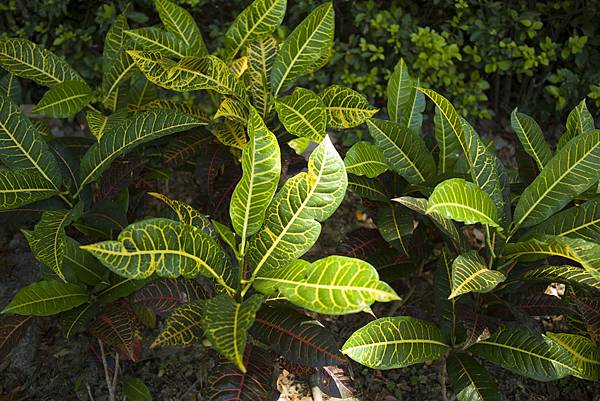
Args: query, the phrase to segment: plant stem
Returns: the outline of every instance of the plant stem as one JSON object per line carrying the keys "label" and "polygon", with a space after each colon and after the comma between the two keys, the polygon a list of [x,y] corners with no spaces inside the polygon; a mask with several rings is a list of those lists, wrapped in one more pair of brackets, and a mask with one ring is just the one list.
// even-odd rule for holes
{"label": "plant stem", "polygon": [[115,366],[112,384],[112,391],[113,397],[117,398],[116,397],[116,392],[117,382],[119,370],[119,353],[117,352],[114,359],[115,361]]}
{"label": "plant stem", "polygon": [[102,362],[104,370],[105,375],[105,379],[107,386],[109,394],[109,401],[115,401],[115,396],[113,388],[112,383],[108,369],[108,366],[102,340],[98,340],[100,348]]}
{"label": "plant stem", "polygon": [[494,249],[494,245],[491,240],[491,235],[490,231],[489,226],[486,225],[486,243],[489,249],[490,254],[489,267],[491,267],[496,257]]}

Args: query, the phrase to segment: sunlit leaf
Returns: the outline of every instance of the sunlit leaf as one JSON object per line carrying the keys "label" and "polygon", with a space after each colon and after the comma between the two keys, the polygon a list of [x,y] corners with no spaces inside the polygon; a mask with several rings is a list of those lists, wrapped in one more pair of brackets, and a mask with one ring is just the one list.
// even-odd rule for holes
{"label": "sunlit leaf", "polygon": [[527,272],[523,277],[529,280],[541,281],[550,283],[553,282],[559,282],[578,286],[589,287],[600,291],[600,278],[592,274],[588,270],[578,267],[563,265],[561,266],[546,266]]}
{"label": "sunlit leaf", "polygon": [[327,126],[331,128],[352,128],[364,123],[376,113],[379,109],[370,106],[365,96],[349,88],[337,85],[333,85],[326,88],[321,95],[322,100],[327,114]]}
{"label": "sunlit leaf", "polygon": [[261,116],[266,121],[270,120],[270,112],[272,108],[272,97],[270,89],[270,77],[273,64],[277,51],[277,41],[271,36],[266,36],[263,38],[251,43],[247,50],[249,66],[248,67],[250,78],[250,91],[252,95],[253,103]]}
{"label": "sunlit leaf", "polygon": [[569,353],[577,366],[578,372],[573,375],[577,377],[594,381],[600,380],[600,348],[592,341],[585,337],[574,334],[560,333],[554,333],[548,332],[547,336],[554,342]]}
{"label": "sunlit leaf", "polygon": [[388,170],[388,166],[385,158],[382,152],[377,146],[365,141],[361,141],[354,144],[348,151],[344,159],[344,163],[346,167],[347,172],[352,174],[374,178]]}
{"label": "sunlit leaf", "polygon": [[452,264],[452,291],[449,298],[453,298],[466,293],[473,292],[484,293],[493,290],[499,283],[503,282],[506,278],[502,272],[488,269],[483,258],[474,251],[470,251],[457,257]]}
{"label": "sunlit leaf", "polygon": [[307,89],[298,87],[294,91],[292,95],[278,99],[274,104],[280,120],[283,124],[288,132],[296,136],[308,138],[315,142],[320,143],[326,134],[327,117],[322,100],[313,92]]}
{"label": "sunlit leaf", "polygon": [[535,120],[529,116],[522,113],[519,113],[516,107],[511,114],[511,124],[513,129],[516,133],[519,140],[523,146],[524,150],[534,159],[540,171],[542,170],[552,157],[552,153],[544,138],[543,132]]}
{"label": "sunlit leaf", "polygon": [[450,172],[455,164],[458,160],[460,155],[460,145],[454,132],[447,119],[443,117],[442,113],[438,107],[436,106],[434,120],[435,135],[439,148],[438,166],[440,174],[444,174]]}
{"label": "sunlit leaf", "polygon": [[179,36],[175,34],[156,27],[148,27],[130,30],[126,30],[125,32],[133,43],[136,49],[152,52],[158,52],[162,54],[166,57],[175,57],[179,58],[192,55],[193,52],[188,52],[185,43]]}
{"label": "sunlit leaf", "polygon": [[388,113],[390,120],[408,128],[415,133],[420,133],[423,118],[422,114],[425,108],[425,100],[422,92],[417,91],[415,87],[417,83],[409,74],[408,68],[402,57],[396,65],[388,83],[387,89]]}
{"label": "sunlit leaf", "polygon": [[583,99],[569,114],[566,125],[566,130],[560,138],[557,147],[559,150],[563,147],[572,139],[578,135],[591,131],[595,129],[594,120],[592,114],[588,111],[585,99]]}
{"label": "sunlit leaf", "polygon": [[153,342],[150,348],[154,348],[164,346],[172,346],[179,345],[186,346],[200,339],[203,335],[201,324],[205,300],[197,300],[177,307],[165,322],[164,328],[159,335]]}
{"label": "sunlit leaf", "polygon": [[85,82],[77,80],[69,80],[53,86],[50,90],[46,92],[44,96],[32,111],[49,117],[58,118],[65,118],[73,116],[87,105],[92,98],[92,91]]}
{"label": "sunlit leaf", "polygon": [[189,51],[194,53],[194,55],[202,56],[207,54],[207,49],[199,29],[190,13],[183,8],[168,0],[156,0],[155,5],[161,20],[167,30],[177,35],[185,44]]}

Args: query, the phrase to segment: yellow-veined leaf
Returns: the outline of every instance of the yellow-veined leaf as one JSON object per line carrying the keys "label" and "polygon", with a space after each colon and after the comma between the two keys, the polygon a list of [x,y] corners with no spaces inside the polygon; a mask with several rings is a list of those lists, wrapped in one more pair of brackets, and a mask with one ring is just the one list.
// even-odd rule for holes
{"label": "yellow-veined leaf", "polygon": [[45,178],[37,171],[29,169],[17,169],[11,170],[0,168],[0,210],[17,208],[34,202],[48,198],[58,193],[57,189]]}
{"label": "yellow-veined leaf", "polygon": [[523,275],[523,278],[527,280],[547,282],[548,283],[556,282],[579,286],[586,288],[588,287],[596,290],[600,290],[600,277],[591,273],[589,270],[579,267],[564,265],[560,266],[546,266],[530,271]]}
{"label": "yellow-veined leaf", "polygon": [[193,18],[188,11],[169,0],[156,0],[155,5],[161,20],[167,30],[177,35],[183,41],[185,45],[193,55],[199,56],[203,56],[208,53],[200,31]]}
{"label": "yellow-veined leaf", "polygon": [[600,348],[591,340],[585,337],[576,334],[560,333],[554,333],[548,332],[546,334],[551,340],[569,353],[577,366],[578,372],[572,374],[580,378],[595,381],[600,380]]}
{"label": "yellow-veined leaf", "polygon": [[77,285],[53,280],[43,281],[35,282],[19,290],[8,305],[3,309],[1,313],[12,313],[22,315],[45,316],[54,315],[59,313],[76,307],[82,304],[88,300],[88,294],[85,289]]}
{"label": "yellow-veined leaf", "polygon": [[125,32],[132,41],[136,49],[138,49],[150,52],[157,52],[167,57],[172,57],[181,58],[187,56],[191,56],[193,52],[189,51],[183,40],[175,34],[156,27],[148,27],[130,30],[126,30]]}
{"label": "yellow-veined leaf", "polygon": [[186,346],[190,345],[192,342],[200,340],[203,335],[201,325],[203,310],[206,300],[196,300],[196,301],[185,304],[176,308],[164,324],[164,328],[150,346],[151,349],[164,346],[173,346],[177,345]]}
{"label": "yellow-veined leaf", "polygon": [[313,92],[307,89],[298,87],[294,91],[292,95],[276,100],[275,105],[279,118],[288,132],[298,137],[304,137],[316,142],[320,143],[326,134],[326,127],[327,117],[322,100]]}
{"label": "yellow-veined leaf", "polygon": [[488,292],[494,289],[499,283],[504,282],[506,278],[503,273],[495,270],[488,269],[484,259],[478,255],[476,251],[470,251],[460,255],[452,262],[452,277],[451,282],[452,290],[449,299],[454,298],[460,295],[471,292],[484,293]]}
{"label": "yellow-veined leaf", "polygon": [[530,155],[534,160],[540,171],[542,170],[552,157],[552,153],[544,138],[543,132],[535,120],[531,117],[523,113],[519,113],[516,107],[511,114],[511,125],[523,147],[526,153]]}
{"label": "yellow-veined leaf", "polygon": [[425,100],[423,94],[415,89],[418,84],[409,74],[408,68],[402,57],[396,65],[388,83],[387,89],[388,113],[390,120],[408,128],[416,134],[420,134],[423,117],[422,114],[425,108]]}
{"label": "yellow-veined leaf", "polygon": [[92,98],[92,91],[85,82],[77,80],[69,80],[52,86],[44,95],[36,107],[32,109],[32,112],[42,114],[49,117],[58,118],[67,118],[73,116],[87,105]]}
{"label": "yellow-veined leaf", "polygon": [[211,124],[210,130],[219,142],[224,145],[234,147],[243,151],[247,143],[247,139],[244,125],[230,120],[225,120]]}
{"label": "yellow-veined leaf", "polygon": [[588,111],[585,99],[583,99],[569,114],[566,125],[566,130],[560,138],[557,147],[559,150],[572,139],[578,135],[591,131],[595,129],[594,120],[590,112]]}
{"label": "yellow-veined leaf", "polygon": [[160,200],[170,207],[177,216],[181,223],[197,227],[203,231],[214,240],[219,239],[212,224],[209,217],[200,213],[191,206],[183,202],[169,198],[165,195],[153,192],[149,192],[148,195]]}
{"label": "yellow-veined leaf", "polygon": [[382,174],[388,170],[387,162],[381,149],[367,141],[362,141],[354,144],[348,151],[344,159],[344,163],[346,167],[347,172],[355,175],[364,176],[370,178],[374,178]]}
{"label": "yellow-veined leaf", "polygon": [[370,106],[365,96],[349,88],[337,85],[326,87],[321,96],[327,115],[327,126],[331,128],[352,128],[364,123],[376,113],[379,109]]}
{"label": "yellow-veined leaf", "polygon": [[241,124],[246,125],[248,118],[248,111],[245,105],[240,101],[230,97],[224,97],[221,102],[217,111],[214,116],[214,119],[220,118],[224,118]]}
{"label": "yellow-veined leaf", "polygon": [[277,41],[271,36],[265,36],[265,37],[250,44],[247,50],[248,58],[248,67],[250,79],[250,90],[255,107],[261,116],[265,121],[269,121],[273,103],[270,88],[270,76],[274,60],[277,53]]}
{"label": "yellow-veined leaf", "polygon": [[22,104],[22,89],[20,84],[16,75],[11,73],[6,73],[0,80],[0,93],[12,101],[17,104]]}

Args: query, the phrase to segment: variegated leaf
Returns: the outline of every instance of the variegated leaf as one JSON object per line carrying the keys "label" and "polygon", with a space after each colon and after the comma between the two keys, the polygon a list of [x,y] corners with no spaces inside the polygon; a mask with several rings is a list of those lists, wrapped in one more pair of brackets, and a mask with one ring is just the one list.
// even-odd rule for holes
{"label": "variegated leaf", "polygon": [[52,183],[42,176],[39,172],[29,169],[17,169],[11,170],[0,168],[0,210],[17,208],[31,203],[51,197],[59,193]]}
{"label": "variegated leaf", "polygon": [[591,340],[580,335],[564,333],[553,333],[549,332],[545,334],[555,343],[568,352],[571,356],[577,367],[578,372],[572,375],[580,378],[595,381],[600,380],[600,348]]}
{"label": "variegated leaf", "polygon": [[542,170],[552,157],[552,153],[544,138],[543,132],[535,120],[531,117],[523,113],[519,113],[516,107],[511,114],[511,124],[513,129],[516,133],[519,140],[523,146],[524,150],[534,159],[540,171]]}
{"label": "variegated leaf", "polygon": [[589,270],[579,267],[564,265],[560,266],[545,266],[528,272],[522,277],[528,280],[547,282],[547,283],[558,282],[577,286],[588,287],[600,291],[600,278],[590,273]]}
{"label": "variegated leaf", "polygon": [[364,123],[376,113],[379,109],[370,106],[365,96],[349,88],[337,85],[326,87],[321,96],[327,115],[327,126],[331,128],[352,128]]}
{"label": "variegated leaf", "polygon": [[160,200],[170,207],[177,216],[179,221],[184,224],[191,225],[199,228],[214,240],[219,239],[212,224],[209,217],[199,212],[191,206],[183,202],[169,198],[165,195],[153,192],[149,192],[148,195]]}
{"label": "variegated leaf", "polygon": [[214,116],[214,119],[223,118],[231,120],[237,123],[246,125],[248,118],[248,111],[245,105],[240,101],[233,98],[228,97],[224,97],[221,102],[217,111]]}
{"label": "variegated leaf", "polygon": [[243,150],[247,144],[247,141],[245,129],[245,125],[229,120],[224,120],[212,124],[210,128],[211,131],[216,138],[221,144]]}
{"label": "variegated leaf", "polygon": [[88,85],[84,82],[79,80],[70,80],[55,85],[48,90],[35,108],[32,109],[32,112],[42,114],[49,117],[58,118],[67,118],[73,116],[87,105],[92,98],[92,92]]}
{"label": "variegated leaf", "polygon": [[275,107],[277,111],[279,118],[288,132],[298,137],[305,137],[315,142],[320,143],[326,134],[327,117],[322,100],[313,92],[307,89],[298,87],[294,91],[292,95],[278,99],[275,103]]}
{"label": "variegated leaf", "polygon": [[99,141],[105,133],[110,131],[116,127],[123,123],[123,122],[128,115],[124,112],[117,112],[107,116],[97,112],[93,111],[86,112],[86,118],[90,131],[95,138]]}
{"label": "variegated leaf", "polygon": [[22,89],[20,84],[16,75],[11,73],[6,73],[0,80],[0,93],[12,101],[17,104],[22,104]]}
{"label": "variegated leaf", "polygon": [[151,348],[166,346],[176,346],[174,345],[188,346],[193,342],[201,339],[203,335],[201,324],[203,314],[203,310],[206,300],[196,300],[196,301],[185,304],[176,308],[171,315],[165,322],[164,328],[159,335],[153,342],[150,347]]}
{"label": "variegated leaf", "polygon": [[402,58],[401,58],[395,67],[387,86],[388,112],[390,120],[408,128],[416,134],[420,133],[423,118],[422,114],[425,108],[425,100],[422,93],[416,90],[417,83],[409,74],[408,68]]}
{"label": "variegated leaf", "polygon": [[266,36],[250,44],[247,50],[249,67],[248,67],[250,78],[250,91],[253,99],[253,103],[261,116],[265,121],[269,121],[272,108],[272,95],[270,89],[270,76],[274,60],[277,53],[277,41],[271,36]]}
{"label": "variegated leaf", "polygon": [[132,60],[126,53],[128,38],[125,32],[129,28],[126,13],[121,13],[114,21],[106,35],[103,53],[103,63],[102,67],[103,71],[101,88],[102,96],[102,102],[104,106],[113,111],[116,111],[119,105],[119,101],[123,98],[125,93],[128,89],[127,81],[135,69],[135,65]]}
{"label": "variegated leaf", "polygon": [[125,32],[133,43],[136,49],[138,49],[150,52],[157,52],[167,57],[173,57],[180,58],[193,55],[193,51],[189,51],[184,41],[177,34],[155,27],[147,27],[130,30],[126,30]]}
{"label": "variegated leaf", "polygon": [[488,269],[483,258],[474,251],[470,251],[458,256],[454,261],[452,265],[452,281],[451,279],[452,291],[448,299],[454,298],[460,295],[471,292],[484,293],[488,292],[494,289],[499,283],[503,282],[506,278],[502,272]]}
{"label": "variegated leaf", "polygon": [[560,138],[558,144],[557,148],[560,149],[566,145],[569,141],[578,135],[591,131],[595,129],[594,120],[592,114],[588,111],[585,99],[583,99],[569,114],[566,125],[566,130]]}
{"label": "variegated leaf", "polygon": [[460,155],[460,145],[456,136],[450,125],[437,106],[435,109],[434,121],[435,135],[439,148],[438,164],[439,172],[443,174],[449,173],[458,160]]}
{"label": "variegated leaf", "polygon": [[344,163],[346,167],[347,172],[355,175],[364,176],[370,178],[374,178],[382,174],[388,170],[388,166],[382,151],[376,146],[367,141],[362,141],[354,144],[348,151],[344,159]]}
{"label": "variegated leaf", "polygon": [[192,54],[196,56],[203,56],[207,54],[207,49],[199,29],[193,18],[188,11],[169,0],[156,0],[155,5],[161,20],[167,30],[175,34],[181,39]]}

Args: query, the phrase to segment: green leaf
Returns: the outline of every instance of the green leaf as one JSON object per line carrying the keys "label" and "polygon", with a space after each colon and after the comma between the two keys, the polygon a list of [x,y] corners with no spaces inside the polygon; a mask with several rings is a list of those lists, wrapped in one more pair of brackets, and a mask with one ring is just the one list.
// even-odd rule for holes
{"label": "green leaf", "polygon": [[343,162],[329,138],[325,137],[321,144],[311,154],[308,164],[308,172],[303,172],[289,179],[274,197],[267,210],[265,225],[250,239],[247,253],[249,265],[253,272],[255,278],[261,270],[274,271],[283,268],[309,250],[316,241],[320,233],[321,227],[319,223],[331,216],[344,198],[347,185],[347,178]]}
{"label": "green leaf", "polygon": [[505,281],[506,277],[500,271],[491,270],[486,267],[485,260],[474,251],[470,251],[466,253],[458,256],[454,261],[452,265],[452,281],[451,279],[452,291],[448,299],[454,298],[460,295],[471,292],[484,293],[491,291],[500,283]]}
{"label": "green leaf", "polygon": [[32,112],[42,114],[49,117],[58,118],[67,118],[73,116],[87,105],[93,97],[91,89],[85,82],[77,80],[65,81],[52,87],[49,91],[47,91],[36,107],[32,109]]}
{"label": "green leaf", "polygon": [[52,280],[35,282],[19,290],[12,300],[2,311],[2,313],[12,313],[22,315],[47,316],[56,314],[76,307],[84,303],[88,300],[88,294],[84,289],[76,285],[57,281]]}
{"label": "green leaf", "polygon": [[344,364],[346,361],[340,353],[333,334],[318,322],[303,314],[288,308],[278,308],[264,307],[257,313],[255,322],[250,331],[253,337],[272,348],[277,353],[282,355],[292,362],[308,367],[318,367]]}
{"label": "green leaf", "polygon": [[[264,223],[265,212],[275,193],[280,178],[281,162],[280,149],[275,136],[266,126],[255,109],[251,107],[248,125],[248,134],[250,139],[242,153],[242,166],[243,174],[241,179],[236,186],[231,198],[229,211],[233,227],[237,234],[243,239],[256,233]],[[241,249],[242,255],[245,249]]]}
{"label": "green leaf", "polygon": [[369,178],[375,178],[388,170],[386,160],[382,152],[377,146],[365,141],[361,141],[354,144],[348,151],[344,159],[344,163],[348,172],[356,175],[365,176]]}
{"label": "green leaf", "polygon": [[33,319],[31,316],[18,316],[5,316],[0,319],[0,361],[4,359],[21,340],[23,338]]}
{"label": "green leaf", "polygon": [[62,177],[59,166],[51,151],[29,119],[22,114],[18,106],[0,94],[0,161],[11,170],[20,169],[30,169],[40,176],[50,184],[54,190],[59,191],[62,181]]}
{"label": "green leaf", "polygon": [[217,242],[197,227],[162,218],[156,218],[139,221],[128,226],[120,233],[116,241],[106,241],[81,247],[95,256],[108,268],[117,274],[127,278],[143,279],[155,274],[162,277],[176,277],[181,276],[192,278],[199,274],[214,279],[225,288],[230,289],[227,285],[230,281],[231,269],[228,259],[224,251]]}
{"label": "green leaf", "polygon": [[194,55],[203,56],[208,53],[200,31],[192,16],[183,8],[168,0],[156,0],[155,5],[161,20],[167,30],[174,33],[184,42],[186,46]]}
{"label": "green leaf", "polygon": [[58,193],[57,189],[51,183],[38,172],[30,169],[17,169],[11,170],[0,168],[0,210],[11,209],[17,208],[40,200],[46,199]]}
{"label": "green leaf", "polygon": [[22,104],[22,89],[17,77],[11,73],[6,73],[0,80],[0,93],[12,101],[17,104]]}
{"label": "green leaf", "polygon": [[591,200],[584,203],[565,210],[552,216],[540,224],[534,227],[521,236],[520,241],[544,235],[569,236],[567,237],[578,238],[592,242],[600,243],[600,200]]}
{"label": "green leaf", "polygon": [[369,179],[365,177],[357,176],[350,174],[348,177],[348,189],[353,192],[364,198],[375,201],[387,202],[389,197],[386,190],[381,183],[381,182],[375,179]]}
{"label": "green leaf", "polygon": [[197,105],[172,99],[164,99],[155,99],[150,102],[143,105],[136,111],[140,111],[158,109],[170,109],[192,117],[203,123],[209,123],[211,120],[211,116],[203,110],[203,108]]}
{"label": "green leaf", "polygon": [[65,246],[66,239],[65,228],[82,215],[83,204],[79,203],[73,210],[67,210],[47,211],[42,214],[42,218],[35,226],[33,233],[28,239],[30,247],[37,260],[48,267],[59,277],[64,281],[65,277],[62,271],[62,267],[66,245]]}
{"label": "green leaf", "polygon": [[248,116],[248,112],[246,106],[240,101],[233,98],[228,97],[224,97],[221,102],[218,109],[213,117],[214,119],[223,118],[245,125],[247,124]]}
{"label": "green leaf", "polygon": [[279,118],[288,132],[298,137],[303,137],[308,138],[315,142],[320,143],[326,134],[327,117],[322,100],[313,92],[307,89],[298,87],[294,91],[292,95],[276,100],[275,105]]}
{"label": "green leaf", "polygon": [[236,122],[228,120],[217,122],[212,124],[210,129],[212,133],[221,144],[243,150],[247,143],[245,128],[245,126]]}
{"label": "green leaf", "polygon": [[566,130],[560,138],[557,147],[559,149],[563,148],[568,142],[578,135],[586,133],[595,129],[593,115],[588,111],[585,100],[584,98],[569,114],[566,125]]}
{"label": "green leaf", "polygon": [[487,339],[478,341],[468,349],[475,355],[520,375],[541,381],[549,381],[558,379],[577,372],[577,369],[567,352],[555,343],[545,336],[541,337],[522,327],[501,327]]}
{"label": "green leaf", "polygon": [[397,204],[388,203],[379,207],[376,218],[376,225],[382,237],[392,246],[404,254],[408,254],[405,237],[409,236],[413,232],[414,228],[412,214],[409,209]]}
{"label": "green leaf", "polygon": [[258,278],[254,285],[262,292],[271,293],[276,287],[287,300],[300,307],[319,313],[334,315],[340,315],[366,311],[370,311],[370,306],[375,302],[387,302],[400,299],[391,287],[384,282],[380,280],[376,269],[368,263],[358,259],[341,256],[330,256],[311,263],[303,260],[295,261],[284,269],[280,269],[269,276],[264,275]]}
{"label": "green leaf", "polygon": [[272,97],[270,89],[270,77],[273,63],[277,53],[278,42],[271,36],[265,36],[265,37],[250,44],[247,50],[248,58],[248,68],[250,79],[250,90],[254,104],[262,118],[266,121],[270,121],[270,114],[272,107]]}
{"label": "green leaf", "polygon": [[198,341],[203,335],[201,324],[203,314],[203,310],[206,303],[206,300],[196,300],[196,301],[185,304],[176,308],[168,319],[164,322],[164,328],[159,335],[153,342],[150,347],[152,349],[157,347],[181,345],[184,346],[190,345],[193,341]]}
{"label": "green leaf", "polygon": [[435,309],[444,339],[451,345],[455,345],[457,341],[457,327],[459,327],[457,320],[458,319],[457,310],[457,299],[450,299],[450,295],[452,290],[452,260],[445,246],[442,250],[442,254],[438,261],[433,280],[433,292]]}
{"label": "green leaf", "polygon": [[131,39],[136,49],[138,49],[150,52],[157,52],[167,57],[174,57],[181,58],[187,56],[191,56],[193,52],[188,51],[184,41],[177,35],[159,28],[153,27],[147,27],[130,30],[126,30],[125,32]]}
{"label": "green leaf", "polygon": [[548,283],[557,282],[569,284],[586,288],[588,287],[593,289],[600,290],[600,277],[593,274],[588,270],[578,267],[564,265],[562,266],[545,266],[526,273],[522,278],[529,280],[548,282]]}
{"label": "green leaf", "polygon": [[327,125],[331,128],[352,128],[364,123],[376,113],[379,109],[370,106],[365,96],[349,88],[337,85],[333,85],[326,88],[321,95],[322,100],[327,114]]}
{"label": "green leaf", "polygon": [[586,269],[600,271],[600,244],[585,241],[580,239],[557,236],[543,236],[538,239],[535,238],[530,240],[506,244],[503,253],[502,257],[508,259],[514,259],[527,261],[536,260],[549,256],[558,256],[569,259],[581,264]]}
{"label": "green leaf", "polygon": [[79,74],[62,58],[45,49],[40,48],[39,46],[25,39],[10,38],[0,39],[0,64],[4,69],[13,74],[20,77],[32,80],[38,84],[44,86],[52,86],[70,80],[82,80]]}
{"label": "green leaf", "polygon": [[204,313],[202,317],[201,324],[207,338],[219,353],[234,363],[239,370],[246,373],[246,367],[244,366],[243,357],[246,344],[248,331],[254,323],[256,313],[263,303],[265,299],[260,295],[254,295],[242,303],[237,303],[227,295],[219,295],[207,301],[204,309]]}
{"label": "green leaf", "polygon": [[241,12],[236,18],[225,34],[225,49],[229,59],[233,59],[241,49],[249,43],[261,38],[274,32],[283,20],[287,6],[287,0],[255,0],[252,4]]}
{"label": "green leaf", "polygon": [[126,53],[128,41],[128,36],[124,33],[128,29],[127,16],[125,12],[117,16],[106,35],[105,44],[103,51],[102,80],[101,88],[103,105],[114,112],[117,108],[120,100],[128,89],[127,81],[135,69],[135,65]]}
{"label": "green leaf", "polygon": [[435,135],[439,148],[438,166],[440,174],[445,174],[451,172],[453,167],[459,158],[460,154],[460,145],[454,132],[447,119],[443,117],[442,113],[438,107],[435,108],[434,127]]}
{"label": "green leaf", "polygon": [[152,401],[152,396],[150,392],[147,387],[141,379],[137,378],[132,378],[127,381],[124,385],[122,391],[129,401]]}
{"label": "green leaf", "polygon": [[420,133],[423,118],[422,114],[425,108],[425,100],[422,92],[417,91],[415,85],[417,84],[414,79],[410,77],[408,69],[402,57],[395,67],[387,86],[388,112],[390,120],[408,128],[416,134]]}
{"label": "green leaf", "polygon": [[544,138],[543,132],[535,120],[531,117],[523,113],[519,113],[516,107],[511,114],[511,125],[523,147],[526,153],[532,157],[536,163],[540,171],[546,166],[552,157],[552,153]]}
{"label": "green leaf", "polygon": [[468,249],[468,245],[465,237],[452,220],[444,217],[440,214],[435,212],[427,212],[427,207],[428,203],[427,199],[408,197],[399,197],[392,200],[401,204],[422,215],[426,215],[430,218],[437,228],[450,238],[454,244],[457,250]]}
{"label": "green leaf", "polygon": [[600,380],[600,348],[591,340],[585,337],[576,334],[558,333],[553,333],[549,332],[545,334],[555,343],[568,352],[577,366],[578,372],[572,374],[580,378],[595,381]]}
{"label": "green leaf", "polygon": [[597,167],[600,163],[600,130],[595,130],[578,136],[560,149],[541,172],[539,176],[525,189],[517,203],[514,215],[514,230],[520,227],[530,227],[543,221],[564,207],[576,196],[585,191],[597,182],[600,177],[600,171]]}
{"label": "green leaf", "polygon": [[212,90],[222,94],[235,96],[240,99],[245,99],[246,95],[243,87],[225,63],[217,57],[211,55],[203,57],[185,57],[176,63],[155,52],[131,51],[126,52],[131,56],[135,63],[148,80],[164,88],[176,91],[184,92],[196,90]]}
{"label": "green leaf", "polygon": [[225,225],[213,219],[212,223],[215,229],[219,235],[220,239],[228,245],[232,250],[237,251],[238,242],[238,238],[236,234],[232,230],[232,229]]}
{"label": "green leaf", "polygon": [[62,268],[68,281],[69,281],[69,277],[66,272],[69,272],[82,282],[89,285],[94,286],[99,284],[102,282],[106,282],[105,279],[107,271],[105,267],[98,262],[91,254],[80,249],[80,244],[75,240],[69,237],[65,237],[65,248]]}
{"label": "green leaf", "polygon": [[97,112],[91,111],[86,113],[86,118],[90,131],[95,138],[99,141],[105,133],[109,132],[119,126],[127,118],[127,114],[124,112],[117,112],[107,116]]}
{"label": "green leaf", "polygon": [[208,216],[202,214],[186,203],[173,199],[171,199],[164,195],[153,192],[149,192],[148,195],[160,200],[170,207],[177,216],[179,221],[184,224],[191,225],[197,227],[207,234],[211,238],[217,241],[218,236]]}
{"label": "green leaf", "polygon": [[353,333],[342,347],[342,353],[359,363],[368,367],[379,369],[386,369],[401,368],[422,362],[435,360],[441,358],[449,348],[444,342],[440,330],[431,323],[406,316],[377,319]]}
{"label": "green leaf", "polygon": [[409,182],[413,184],[419,184],[427,181],[435,175],[436,169],[433,157],[427,148],[422,138],[409,129],[394,122],[376,119],[367,120],[370,134],[375,140],[378,147],[382,150],[385,157],[387,159],[389,168],[399,174]]}
{"label": "green leaf", "polygon": [[436,186],[428,201],[427,214],[434,212],[453,220],[464,222],[468,224],[482,223],[494,227],[499,227],[497,220],[497,211],[496,206],[487,193],[486,193],[476,185],[463,179],[455,178],[444,181]]}
{"label": "green leaf", "polygon": [[112,161],[139,145],[173,133],[183,131],[202,124],[195,119],[171,110],[152,110],[141,113],[137,113],[127,118],[110,132],[103,135],[99,142],[91,146],[81,160],[80,173],[81,180],[80,189],[87,184],[98,178],[109,166]]}
{"label": "green leaf", "polygon": [[282,44],[276,56],[270,78],[272,94],[277,97],[281,90],[287,88],[295,79],[306,74],[311,67],[320,60],[333,44],[334,28],[334,11],[332,2],[327,2],[314,9],[294,30]]}
{"label": "green leaf", "polygon": [[503,398],[496,384],[485,369],[475,359],[464,353],[453,353],[448,358],[446,364],[446,370],[452,382],[454,391],[458,401],[502,401]]}

